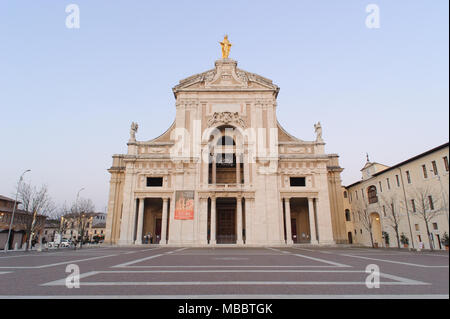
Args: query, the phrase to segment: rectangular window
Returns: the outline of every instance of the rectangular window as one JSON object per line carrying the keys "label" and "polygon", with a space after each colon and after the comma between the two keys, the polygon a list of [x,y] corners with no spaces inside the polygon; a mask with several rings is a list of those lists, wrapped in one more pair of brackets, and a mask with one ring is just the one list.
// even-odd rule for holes
{"label": "rectangular window", "polygon": [[414,212],[416,212],[416,208],[414,199],[411,199],[411,204],[413,213]]}
{"label": "rectangular window", "polygon": [[356,198],[358,201],[358,193],[359,192],[355,191]]}
{"label": "rectangular window", "polygon": [[163,178],[161,177],[147,177],[147,187],[162,187],[163,185]]}
{"label": "rectangular window", "polygon": [[380,192],[382,192],[382,184],[380,180],[379,183]]}
{"label": "rectangular window", "polygon": [[433,210],[434,210],[434,205],[433,200],[431,195],[428,196],[428,197],[430,209]]}
{"label": "rectangular window", "polygon": [[385,218],[386,216],[386,209],[384,205],[383,206],[383,212]]}
{"label": "rectangular window", "polygon": [[389,191],[390,189],[390,183],[389,178],[385,179],[387,180],[387,184]]}
{"label": "rectangular window", "polygon": [[290,177],[290,186],[293,187],[305,187],[306,185],[305,177]]}
{"label": "rectangular window", "polygon": [[420,224],[415,224],[415,230],[418,231],[420,230],[419,225]]}
{"label": "rectangular window", "polygon": [[364,198],[364,191],[365,190],[361,189],[362,198]]}
{"label": "rectangular window", "polygon": [[437,223],[433,223],[433,228],[434,230],[438,230],[438,224]]}
{"label": "rectangular window", "polygon": [[432,161],[432,163],[433,171],[434,175],[438,175],[438,173],[436,161]]}
{"label": "rectangular window", "polygon": [[410,172],[408,171],[406,171],[406,175],[408,184],[411,184],[411,179]]}
{"label": "rectangular window", "polygon": [[428,178],[427,169],[426,170],[426,165],[422,165],[423,173],[424,178]]}
{"label": "rectangular window", "polygon": [[396,175],[396,182],[398,187],[400,187],[399,177],[400,176]]}
{"label": "rectangular window", "polygon": [[449,165],[448,158],[446,155],[444,158],[443,156],[444,166],[446,171],[448,172],[449,170]]}

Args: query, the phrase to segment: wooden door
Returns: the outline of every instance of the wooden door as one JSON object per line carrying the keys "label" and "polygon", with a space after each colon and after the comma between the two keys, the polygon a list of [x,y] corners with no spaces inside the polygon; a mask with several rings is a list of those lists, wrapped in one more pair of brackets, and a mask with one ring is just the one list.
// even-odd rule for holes
{"label": "wooden door", "polygon": [[217,243],[236,243],[236,234],[235,230],[236,228],[235,213],[235,209],[224,208],[219,210],[218,209],[217,220]]}

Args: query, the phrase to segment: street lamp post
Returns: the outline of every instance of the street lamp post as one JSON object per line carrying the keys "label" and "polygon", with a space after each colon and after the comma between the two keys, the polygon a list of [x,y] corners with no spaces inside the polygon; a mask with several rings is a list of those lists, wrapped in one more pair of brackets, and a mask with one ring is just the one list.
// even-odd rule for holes
{"label": "street lamp post", "polygon": [[15,212],[17,204],[17,199],[20,186],[20,184],[23,179],[24,174],[32,170],[27,169],[29,170],[24,171],[21,175],[18,182],[18,187],[16,193],[13,210],[8,233],[7,241],[5,246],[4,251],[7,252],[9,248],[10,236],[13,223],[14,219]]}

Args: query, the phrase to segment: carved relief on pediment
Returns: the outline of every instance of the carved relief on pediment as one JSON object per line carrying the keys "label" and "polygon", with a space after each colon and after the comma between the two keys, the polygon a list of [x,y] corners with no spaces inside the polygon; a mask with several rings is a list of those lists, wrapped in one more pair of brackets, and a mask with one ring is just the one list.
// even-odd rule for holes
{"label": "carved relief on pediment", "polygon": [[206,72],[203,79],[207,82],[211,82],[214,78],[216,75],[216,71],[208,71],[210,72]]}
{"label": "carved relief on pediment", "polygon": [[236,73],[237,76],[242,82],[247,84],[249,80],[248,76],[247,76],[246,72],[239,70],[237,70]]}
{"label": "carved relief on pediment", "polygon": [[235,86],[248,87],[248,77],[245,71],[239,70],[236,69],[236,62],[232,62],[226,62],[224,63],[220,62],[216,63],[216,69],[208,72],[204,74],[203,78],[205,82],[205,88],[212,87],[224,87]]}
{"label": "carved relief on pediment", "polygon": [[207,123],[209,127],[222,125],[227,124],[234,124],[242,128],[246,128],[246,125],[244,120],[240,117],[238,112],[214,112],[212,116],[208,119],[208,123]]}

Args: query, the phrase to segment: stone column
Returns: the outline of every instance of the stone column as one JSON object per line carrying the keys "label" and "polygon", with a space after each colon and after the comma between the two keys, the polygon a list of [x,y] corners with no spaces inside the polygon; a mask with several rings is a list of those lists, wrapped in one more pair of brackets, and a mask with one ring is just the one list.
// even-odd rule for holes
{"label": "stone column", "polygon": [[108,205],[108,211],[106,220],[106,224],[105,243],[112,244],[116,233],[116,226],[117,214],[115,214],[116,210],[117,200],[116,193],[117,185],[119,184],[119,180],[116,176],[116,173],[113,173],[111,177],[110,183],[110,187]]}
{"label": "stone column", "polygon": [[142,240],[144,213],[144,208],[145,198],[139,198],[139,206],[137,226],[137,232],[136,237],[135,244],[141,245],[142,244]]}
{"label": "stone column", "polygon": [[199,202],[200,207],[199,212],[199,233],[198,240],[201,245],[207,245],[208,243],[208,198],[206,197],[200,197]]}
{"label": "stone column", "polygon": [[135,214],[135,209],[136,201],[134,198],[134,191],[133,187],[134,183],[134,173],[131,164],[127,164],[123,190],[122,215],[120,218],[120,236],[118,244],[121,245],[129,245],[133,244],[134,240],[132,229],[133,223],[133,217]]}
{"label": "stone column", "polygon": [[210,244],[215,245],[216,243],[216,199],[213,195],[211,198],[211,215],[210,234]]}
{"label": "stone column", "polygon": [[252,210],[253,204],[252,206],[253,200],[254,199],[246,198],[245,201],[245,219],[246,223],[245,226],[245,230],[246,244],[247,244],[252,241],[252,227],[251,229],[252,222],[251,218]]}
{"label": "stone column", "polygon": [[242,197],[240,196],[238,196],[236,200],[237,200],[237,212],[236,216],[237,220],[237,243],[238,245],[242,245],[243,244],[242,231]]}
{"label": "stone column", "polygon": [[312,198],[308,198],[308,209],[309,213],[310,231],[310,236],[311,240],[310,243],[313,244],[318,244],[316,233],[316,224],[315,220],[314,203],[313,204],[314,199]]}
{"label": "stone column", "polygon": [[162,218],[161,225],[161,235],[160,244],[167,244],[167,227],[168,207],[168,198],[163,198]]}
{"label": "stone column", "polygon": [[244,183],[246,186],[250,186],[250,177],[249,179],[250,173],[250,168],[249,161],[250,163],[249,157],[248,144],[245,144],[244,149],[243,163],[245,164],[243,166],[244,170],[243,172],[244,176]]}
{"label": "stone column", "polygon": [[317,220],[316,222],[318,227],[319,243],[322,244],[334,244],[335,242],[333,238],[332,225],[330,213],[330,209],[328,197],[326,197],[319,195],[319,198],[316,199],[317,213]]}
{"label": "stone column", "polygon": [[170,205],[168,227],[168,244],[172,244],[175,240],[176,243],[175,230],[174,232],[175,225],[174,227],[175,221],[174,217],[175,207],[175,191],[172,196],[170,198]]}
{"label": "stone column", "polygon": [[240,167],[240,156],[237,151],[236,154],[236,184],[239,185],[241,184]]}
{"label": "stone column", "polygon": [[285,216],[286,236],[286,243],[289,244],[293,244],[292,235],[291,222],[290,203],[290,199],[291,198],[287,197],[285,199],[284,197],[285,203]]}
{"label": "stone column", "polygon": [[217,155],[214,150],[214,154],[212,164],[212,184],[216,184],[216,155]]}
{"label": "stone column", "polygon": [[136,212],[138,208],[138,202],[139,200],[137,198],[133,200],[133,203],[132,207],[133,207],[131,216],[130,217],[129,228],[130,244],[133,244],[135,240],[136,230],[136,222],[137,215],[136,217]]}

